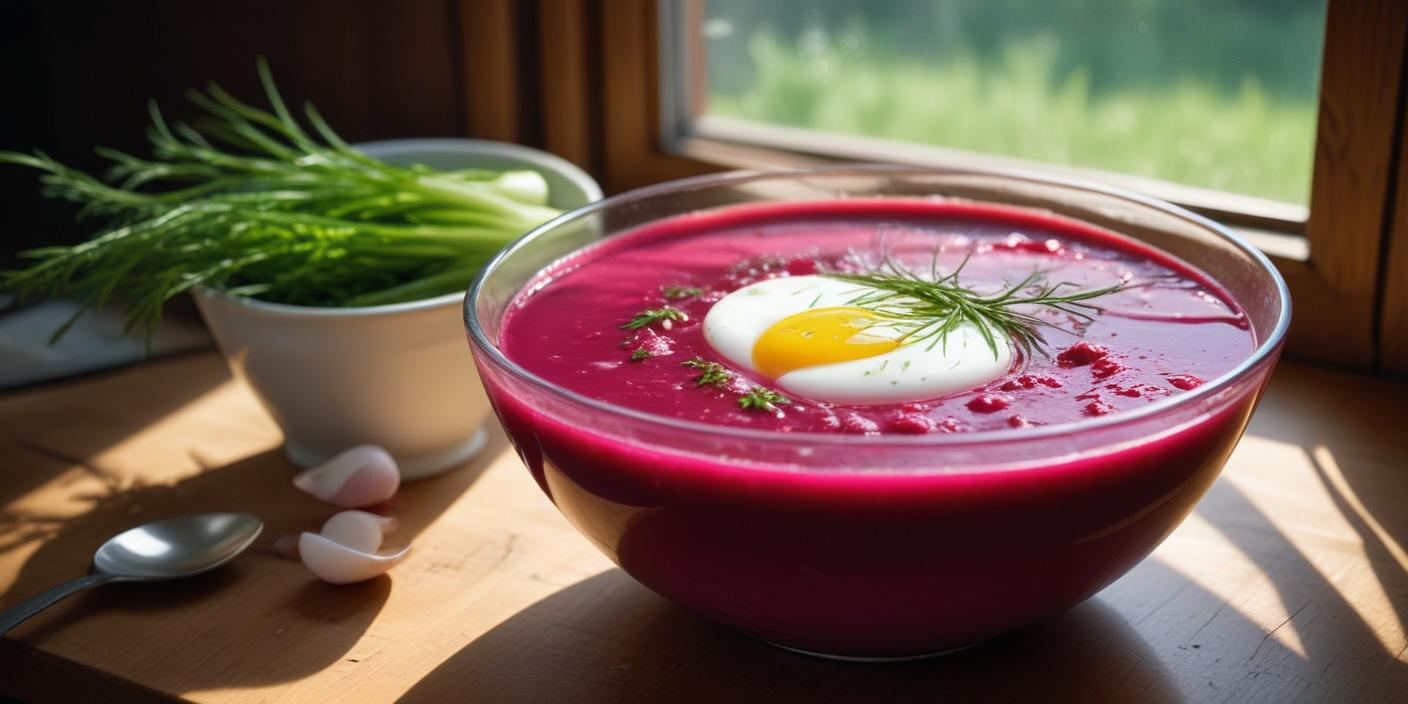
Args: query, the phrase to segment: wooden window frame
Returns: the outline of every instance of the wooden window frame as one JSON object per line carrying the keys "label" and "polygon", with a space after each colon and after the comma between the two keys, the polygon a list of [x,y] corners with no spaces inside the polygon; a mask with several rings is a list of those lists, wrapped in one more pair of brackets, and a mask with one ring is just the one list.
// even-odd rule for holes
{"label": "wooden window frame", "polygon": [[[1327,15],[1310,204],[1303,227],[1287,227],[1284,217],[1221,207],[1218,201],[1143,188],[1138,190],[1182,202],[1235,227],[1268,253],[1289,283],[1295,309],[1287,349],[1294,357],[1363,369],[1376,368],[1408,375],[1408,209],[1395,206],[1408,200],[1408,158],[1401,137],[1408,127],[1404,111],[1405,53],[1408,49],[1408,4],[1396,0],[1329,0]],[[859,155],[815,148],[776,149],[742,140],[721,139],[711,130],[681,135],[662,83],[669,76],[701,68],[661,65],[661,28],[702,16],[702,0],[538,0],[534,5],[538,69],[534,86],[540,135],[536,142],[590,169],[611,193],[667,180],[731,169],[811,166],[850,160],[917,161],[879,148]],[[931,150],[918,161],[953,165],[973,156],[950,150]],[[490,5],[514,5],[510,0],[486,0]],[[769,135],[773,144],[786,130]],[[988,164],[1002,157],[981,157]]]}

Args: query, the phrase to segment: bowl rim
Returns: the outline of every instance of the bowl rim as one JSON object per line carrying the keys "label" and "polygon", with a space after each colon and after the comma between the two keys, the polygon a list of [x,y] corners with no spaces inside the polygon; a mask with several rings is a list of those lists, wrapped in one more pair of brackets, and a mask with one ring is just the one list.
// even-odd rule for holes
{"label": "bowl rim", "polygon": [[433,297],[404,302],[369,306],[307,306],[266,301],[201,286],[193,289],[192,293],[201,299],[214,300],[280,317],[305,318],[350,318],[388,316],[452,306],[462,300],[465,294],[454,292]]}
{"label": "bowl rim", "polygon": [[[1284,341],[1290,322],[1292,301],[1285,280],[1266,255],[1224,226],[1172,203],[1122,189],[1080,180],[1008,168],[964,167],[916,167],[888,164],[849,164],[837,166],[759,170],[736,170],[669,181],[627,191],[571,210],[530,230],[502,249],[479,270],[465,295],[462,312],[471,345],[515,377],[558,397],[603,413],[674,430],[769,443],[800,443],[819,445],[951,447],[1000,442],[1022,442],[1127,425],[1188,406],[1217,394],[1274,356]],[[1149,207],[1212,232],[1248,256],[1270,274],[1281,306],[1277,320],[1270,332],[1245,359],[1231,369],[1188,392],[1154,401],[1142,407],[1097,417],[1028,428],[917,435],[860,435],[806,431],[788,432],[712,424],[694,420],[670,417],[624,407],[570,390],[538,376],[507,357],[488,337],[480,323],[476,304],[490,275],[513,253],[564,224],[607,209],[666,194],[766,179],[849,175],[966,175],[1003,178],[1065,187],[1089,193],[1118,198]]]}
{"label": "bowl rim", "polygon": [[[524,145],[495,140],[448,137],[428,137],[424,138],[400,138],[353,143],[352,148],[379,158],[392,154],[414,151],[438,151],[463,155],[507,156],[556,172],[580,188],[588,200],[584,207],[600,202],[603,198],[601,187],[587,172],[565,159],[549,152]],[[463,292],[454,292],[417,300],[368,306],[310,306],[280,303],[232,294],[205,286],[196,286],[191,292],[199,297],[216,300],[283,317],[340,318],[386,316],[440,308],[462,300],[467,295]]]}

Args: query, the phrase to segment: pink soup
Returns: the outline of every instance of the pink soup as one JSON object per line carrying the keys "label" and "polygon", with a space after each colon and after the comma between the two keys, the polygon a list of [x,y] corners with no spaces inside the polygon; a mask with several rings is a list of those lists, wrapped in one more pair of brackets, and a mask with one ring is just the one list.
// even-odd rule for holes
{"label": "pink soup", "polygon": [[[1073,221],[1001,207],[896,199],[749,205],[663,220],[598,242],[540,272],[512,301],[503,317],[497,348],[537,381],[475,349],[480,371],[500,419],[540,486],[578,529],[636,579],[678,603],[774,643],[815,653],[883,658],[935,653],[972,644],[1055,613],[1088,597],[1140,561],[1174,528],[1213,481],[1244,427],[1275,355],[1234,382],[1160,417],[1133,412],[1209,384],[1251,356],[1258,342],[1240,307],[1215,282],[1192,267],[1145,244]],[[928,263],[936,250],[945,269],[970,256],[963,273],[966,286],[996,285],[1041,268],[1052,278],[1092,287],[1125,281],[1129,286],[1096,302],[1106,310],[1088,323],[1044,330],[1049,355],[1017,360],[995,380],[944,397],[881,405],[831,404],[794,396],[774,414],[741,408],[734,387],[697,385],[698,369],[681,364],[693,357],[723,363],[699,328],[713,301],[758,279],[847,269],[873,260],[879,253]],[[665,305],[686,314],[667,327],[621,328],[639,311]],[[594,408],[560,389],[651,417]],[[743,384],[768,384],[749,371],[724,364]],[[701,422],[737,433],[694,430],[671,419]]]}
{"label": "pink soup", "polygon": [[[500,345],[507,356],[544,379],[587,396],[649,413],[705,422],[782,431],[900,434],[988,430],[1070,422],[1129,409],[1189,390],[1235,367],[1257,344],[1244,315],[1220,288],[1188,265],[1130,239],[1073,222],[989,207],[941,205],[919,201],[865,201],[742,208],[728,214],[670,220],[607,241],[551,268],[517,300],[506,317]],[[701,323],[710,307],[727,293],[762,279],[849,270],[886,256],[927,268],[937,249],[939,265],[951,268],[964,261],[962,284],[988,290],[1040,269],[1048,279],[1093,289],[1126,282],[1127,288],[1094,301],[1103,309],[1088,322],[1057,317],[1044,332],[1048,354],[1016,359],[1006,373],[988,384],[944,397],[875,405],[832,404],[796,396],[779,414],[750,412],[737,404],[737,384],[768,386],[770,381],[735,366],[735,384],[698,387],[698,372],[680,363],[693,358],[726,363],[705,341]],[[664,306],[680,310],[686,319],[626,332],[620,327],[641,311]]]}

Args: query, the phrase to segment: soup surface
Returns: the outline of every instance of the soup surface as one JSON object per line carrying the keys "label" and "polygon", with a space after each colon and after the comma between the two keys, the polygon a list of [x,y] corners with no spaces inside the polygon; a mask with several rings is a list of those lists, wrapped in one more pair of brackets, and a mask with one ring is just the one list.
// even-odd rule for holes
{"label": "soup surface", "polygon": [[[1249,356],[1257,343],[1242,311],[1210,278],[1171,256],[1134,240],[1076,222],[1009,208],[922,200],[879,199],[742,206],[664,220],[602,241],[544,270],[512,303],[501,330],[500,347],[508,358],[548,381],[589,397],[649,413],[710,423],[791,432],[915,434],[1026,428],[1118,413],[1189,391],[1230,370]],[[951,295],[989,311],[948,324],[943,303]],[[917,282],[925,301],[894,292]]]}

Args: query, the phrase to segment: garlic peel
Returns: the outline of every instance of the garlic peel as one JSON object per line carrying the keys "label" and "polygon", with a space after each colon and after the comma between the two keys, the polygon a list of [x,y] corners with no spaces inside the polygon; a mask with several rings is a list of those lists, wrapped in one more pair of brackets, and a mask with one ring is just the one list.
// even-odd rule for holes
{"label": "garlic peel", "polygon": [[400,471],[394,459],[385,449],[372,445],[363,445],[350,448],[322,464],[299,473],[293,479],[293,484],[301,490],[325,502],[342,507],[351,508],[372,505],[392,498],[399,487]]}
{"label": "garlic peel", "polygon": [[300,559],[321,580],[335,584],[345,584],[366,580],[385,573],[402,560],[409,553],[409,546],[393,552],[378,552],[385,532],[396,528],[395,520],[360,511],[345,511],[335,515],[326,522],[320,533],[304,532],[299,537],[298,544]]}

